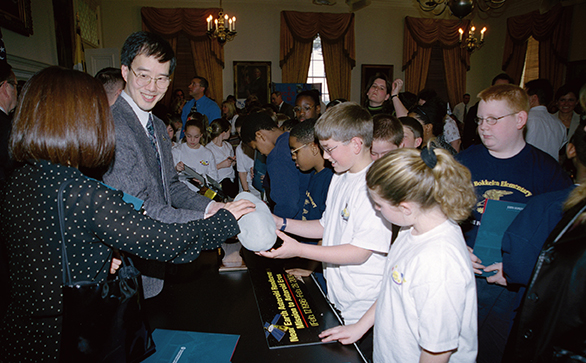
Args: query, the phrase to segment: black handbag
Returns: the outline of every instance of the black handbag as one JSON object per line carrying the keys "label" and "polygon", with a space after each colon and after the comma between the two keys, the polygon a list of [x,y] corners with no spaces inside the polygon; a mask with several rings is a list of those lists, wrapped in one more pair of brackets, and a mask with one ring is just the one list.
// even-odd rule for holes
{"label": "black handbag", "polygon": [[140,362],[155,352],[155,345],[145,317],[141,311],[140,300],[140,272],[135,268],[130,260],[122,256],[122,265],[118,270],[115,279],[102,282],[85,281],[73,282],[69,266],[64,235],[63,189],[72,181],[66,181],[60,187],[58,195],[58,210],[62,241],[63,291],[63,317],[60,356],[61,362]]}

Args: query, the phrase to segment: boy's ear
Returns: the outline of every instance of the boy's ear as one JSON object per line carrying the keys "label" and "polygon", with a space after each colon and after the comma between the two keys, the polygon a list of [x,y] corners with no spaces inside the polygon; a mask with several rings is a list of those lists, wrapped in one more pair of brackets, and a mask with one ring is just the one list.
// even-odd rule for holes
{"label": "boy's ear", "polygon": [[311,151],[313,156],[318,156],[316,155],[321,154],[321,150],[319,146],[314,142],[310,142],[309,145],[308,145]]}
{"label": "boy's ear", "polygon": [[257,141],[260,140],[264,141],[265,140],[265,136],[264,135],[261,131],[262,130],[259,130],[255,132],[255,138]]}
{"label": "boy's ear", "polygon": [[364,147],[364,141],[359,137],[353,137],[351,140],[354,146],[354,152],[357,154],[361,152]]}
{"label": "boy's ear", "polygon": [[517,113],[516,118],[517,129],[521,131],[526,124],[528,119],[528,113],[525,111],[521,111]]}
{"label": "boy's ear", "polygon": [[415,148],[419,148],[417,147],[421,146],[422,142],[423,142],[423,138],[419,137],[417,138],[415,138]]}

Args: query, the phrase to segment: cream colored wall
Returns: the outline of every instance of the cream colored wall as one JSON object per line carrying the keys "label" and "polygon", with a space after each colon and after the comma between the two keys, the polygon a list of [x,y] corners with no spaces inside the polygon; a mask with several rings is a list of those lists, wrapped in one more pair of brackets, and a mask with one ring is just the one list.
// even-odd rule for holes
{"label": "cream colored wall", "polygon": [[[313,5],[310,0],[228,0],[223,3],[225,11],[238,17],[238,37],[225,45],[224,97],[233,92],[233,61],[272,61],[272,81],[281,82],[281,73],[279,65],[279,41],[280,11],[285,10],[322,12],[347,12],[347,6],[340,0],[337,5],[330,7]],[[355,30],[356,34],[356,66],[352,72],[351,100],[360,100],[360,76],[362,64],[393,64],[395,77],[403,77],[402,62],[404,16],[425,17],[418,9],[416,3],[403,0],[373,0],[372,5],[356,12]],[[57,54],[54,30],[52,0],[31,0],[34,34],[30,38],[2,28],[3,37],[11,64],[18,63],[22,78],[40,67],[57,64]],[[505,15],[495,18],[481,19],[478,15],[474,21],[479,26],[488,25],[487,39],[484,47],[472,55],[471,68],[467,75],[467,90],[474,97],[481,90],[490,84],[491,79],[501,71],[502,55],[505,37],[507,17],[525,13],[537,9],[537,1],[531,0],[509,1]],[[179,0],[102,0],[103,46],[120,49],[127,35],[141,29],[140,10],[142,6],[165,7],[195,7],[206,8],[219,6],[219,1]],[[586,59],[586,48],[584,39],[586,24],[582,21],[586,16],[586,2],[578,2],[575,7],[570,55],[570,61]]]}
{"label": "cream colored wall", "polygon": [[33,35],[29,37],[19,34],[2,27],[3,40],[7,51],[7,56],[9,63],[14,67],[17,78],[23,79],[32,72],[49,65],[54,65],[58,63],[55,35],[52,0],[31,0],[31,11],[33,26]]}
{"label": "cream colored wall", "polygon": [[[272,61],[272,81],[281,82],[281,71],[279,64],[280,12],[284,10],[343,13],[348,11],[348,7],[340,0],[337,5],[329,7],[313,5],[310,0],[270,1],[261,0],[251,5],[250,2],[236,0],[235,2],[223,1],[223,7],[226,12],[237,17],[237,26],[238,34],[235,39],[225,45],[225,66],[223,74],[224,86],[224,97],[233,92],[233,61]],[[352,72],[352,81],[351,100],[360,101],[360,82],[361,64],[393,64],[396,78],[404,76],[401,70],[403,39],[403,25],[405,16],[419,16],[417,9],[411,4],[406,7],[390,7],[387,2],[381,1],[356,12],[355,26],[356,42],[356,66]],[[105,47],[121,47],[127,35],[134,31],[141,29],[140,6],[167,7],[218,7],[220,2],[208,2],[186,3],[180,0],[160,1],[130,1],[102,0],[102,13]]]}

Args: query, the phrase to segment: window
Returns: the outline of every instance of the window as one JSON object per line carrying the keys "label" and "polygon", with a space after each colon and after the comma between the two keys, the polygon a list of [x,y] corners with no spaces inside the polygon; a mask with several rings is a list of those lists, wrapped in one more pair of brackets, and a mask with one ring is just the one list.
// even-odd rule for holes
{"label": "window", "polygon": [[100,43],[99,35],[100,31],[99,26],[99,12],[97,2],[93,0],[76,0],[75,3],[76,13],[79,18],[79,22],[82,40],[84,41],[84,46],[89,46],[92,48],[98,48]]}
{"label": "window", "polygon": [[539,78],[539,42],[532,37],[529,37],[528,42],[526,54],[521,81],[522,81],[520,86],[523,87],[526,82]]}
{"label": "window", "polygon": [[324,104],[328,104],[330,100],[328,88],[326,80],[325,69],[323,58],[323,55],[321,43],[321,39],[318,35],[313,42],[313,46],[312,50],[309,70],[308,74],[307,83],[322,83],[321,95],[321,99]]}

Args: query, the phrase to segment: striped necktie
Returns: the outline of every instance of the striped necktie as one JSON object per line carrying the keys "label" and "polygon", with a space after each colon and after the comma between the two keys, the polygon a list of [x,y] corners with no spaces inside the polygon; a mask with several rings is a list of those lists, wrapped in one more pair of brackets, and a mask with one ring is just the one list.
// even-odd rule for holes
{"label": "striped necktie", "polygon": [[149,119],[146,126],[151,144],[155,152],[159,169],[160,171],[161,169],[161,164],[160,155],[158,150],[156,138],[155,134],[154,129],[152,114],[149,114]]}

